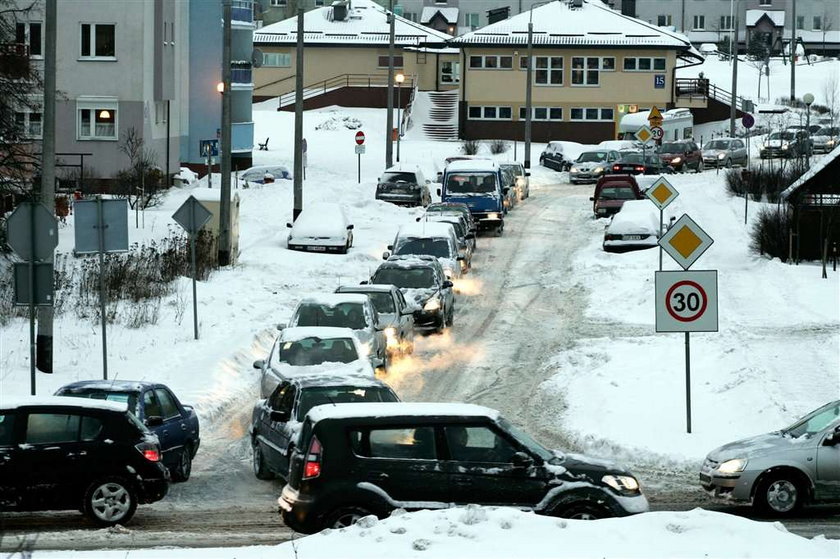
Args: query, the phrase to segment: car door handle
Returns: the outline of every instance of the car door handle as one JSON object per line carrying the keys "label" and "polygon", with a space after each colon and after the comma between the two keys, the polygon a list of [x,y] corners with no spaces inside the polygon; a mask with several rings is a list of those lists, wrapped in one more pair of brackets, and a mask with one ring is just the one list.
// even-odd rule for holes
{"label": "car door handle", "polygon": [[87,455],[87,451],[81,451],[77,453],[72,452],[68,452],[66,456],[69,458],[73,458],[85,456]]}
{"label": "car door handle", "polygon": [[7,455],[3,454],[5,455],[0,455],[0,459],[7,461],[11,460],[12,457],[9,455]]}
{"label": "car door handle", "polygon": [[389,475],[387,473],[381,472],[371,472],[368,476],[369,479],[383,481],[389,479]]}

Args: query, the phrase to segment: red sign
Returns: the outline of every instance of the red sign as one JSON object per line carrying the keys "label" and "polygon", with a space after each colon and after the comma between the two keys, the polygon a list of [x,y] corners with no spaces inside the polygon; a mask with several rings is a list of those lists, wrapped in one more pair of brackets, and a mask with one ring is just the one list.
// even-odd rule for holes
{"label": "red sign", "polygon": [[702,286],[693,281],[687,280],[675,282],[668,291],[665,298],[666,310],[675,320],[682,322],[692,322],[703,316],[708,305],[708,297]]}
{"label": "red sign", "polygon": [[358,131],[355,136],[355,141],[357,145],[361,145],[364,144],[365,140],[365,136],[363,132],[362,131]]}

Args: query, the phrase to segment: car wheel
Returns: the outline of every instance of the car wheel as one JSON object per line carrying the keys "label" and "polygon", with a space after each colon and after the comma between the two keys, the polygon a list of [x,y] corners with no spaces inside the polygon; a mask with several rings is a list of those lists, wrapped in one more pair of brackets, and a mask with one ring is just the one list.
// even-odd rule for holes
{"label": "car wheel", "polygon": [[595,520],[605,518],[613,517],[614,515],[610,510],[594,502],[588,501],[581,501],[570,504],[563,509],[556,515],[563,518],[582,520]]}
{"label": "car wheel", "polygon": [[192,454],[190,445],[186,445],[182,450],[179,456],[177,465],[170,473],[173,482],[184,482],[188,480],[191,474],[191,470]]}
{"label": "car wheel", "polygon": [[330,513],[324,518],[323,527],[326,528],[338,529],[351,526],[362,518],[374,514],[364,507],[356,506],[344,506],[336,509]]}
{"label": "car wheel", "polygon": [[261,448],[258,442],[254,441],[252,448],[252,463],[255,476],[261,480],[269,480],[274,478],[274,474],[270,470],[265,462]]}
{"label": "car wheel", "polygon": [[446,316],[445,321],[445,326],[450,327],[453,325],[454,321],[454,308],[450,308],[449,311]]}
{"label": "car wheel", "polygon": [[84,513],[98,524],[105,526],[112,526],[118,524],[124,524],[132,518],[137,508],[137,498],[135,490],[121,478],[115,477],[110,477],[97,480],[88,487],[84,499]]}
{"label": "car wheel", "polygon": [[787,516],[794,512],[802,506],[806,496],[803,484],[799,477],[790,472],[780,472],[769,476],[761,481],[756,491],[754,503],[757,508],[775,516]]}

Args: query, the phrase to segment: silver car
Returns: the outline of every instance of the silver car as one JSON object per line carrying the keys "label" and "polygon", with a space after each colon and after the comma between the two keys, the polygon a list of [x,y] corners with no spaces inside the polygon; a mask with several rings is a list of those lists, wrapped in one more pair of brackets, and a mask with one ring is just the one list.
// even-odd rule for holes
{"label": "silver car", "polygon": [[785,429],[727,444],[709,453],[700,471],[700,483],[705,490],[715,497],[736,501],[751,502],[756,509],[779,516],[789,515],[806,503],[840,503],[840,399],[820,407]]}
{"label": "silver car", "polygon": [[838,140],[840,140],[840,127],[834,127],[826,126],[817,131],[812,138],[813,143],[812,148],[813,153],[827,153],[833,150],[838,144]]}
{"label": "silver car", "polygon": [[703,162],[706,167],[724,167],[729,168],[736,164],[744,166],[748,166],[748,158],[746,145],[744,141],[736,138],[718,138],[708,142],[703,146],[702,153]]}

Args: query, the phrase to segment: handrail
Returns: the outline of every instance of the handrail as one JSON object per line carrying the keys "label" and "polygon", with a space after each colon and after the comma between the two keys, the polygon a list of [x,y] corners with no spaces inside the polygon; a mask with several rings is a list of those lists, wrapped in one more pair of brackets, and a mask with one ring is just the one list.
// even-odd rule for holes
{"label": "handrail", "polygon": [[[324,94],[331,90],[343,87],[376,87],[387,86],[388,82],[388,78],[387,74],[342,74],[304,86],[303,100]],[[281,108],[294,102],[297,93],[294,90],[281,94],[278,99],[278,108]],[[408,84],[412,89],[415,82],[414,78],[410,78]]]}
{"label": "handrail", "polygon": [[[705,99],[710,98],[722,103],[727,104],[731,104],[731,92],[730,92],[710,83],[708,79],[702,78],[678,78],[674,80],[674,89],[676,97],[694,99],[694,98]],[[740,96],[736,96],[736,109],[743,111],[744,102],[744,98]]]}

